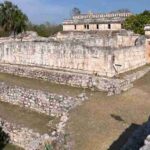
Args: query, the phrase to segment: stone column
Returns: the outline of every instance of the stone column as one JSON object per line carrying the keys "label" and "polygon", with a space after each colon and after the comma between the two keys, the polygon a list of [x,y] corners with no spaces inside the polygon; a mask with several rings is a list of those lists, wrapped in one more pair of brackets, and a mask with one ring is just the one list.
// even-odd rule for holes
{"label": "stone column", "polygon": [[114,64],[114,55],[110,54],[108,56],[108,68],[107,75],[108,77],[112,77],[115,76],[115,71],[113,66]]}
{"label": "stone column", "polygon": [[150,24],[148,25],[146,25],[144,29],[145,30],[146,42],[146,55],[147,63],[150,63]]}

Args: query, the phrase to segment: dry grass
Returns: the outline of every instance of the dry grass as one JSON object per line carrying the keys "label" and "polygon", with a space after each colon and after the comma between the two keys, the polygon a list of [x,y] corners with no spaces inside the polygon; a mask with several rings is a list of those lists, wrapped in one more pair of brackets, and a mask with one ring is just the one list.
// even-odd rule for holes
{"label": "dry grass", "polygon": [[[74,140],[74,150],[107,150],[113,143],[113,142],[119,138],[127,128],[131,129],[134,125],[135,127],[141,124],[147,120],[150,114],[150,73],[140,80],[135,83],[135,87],[128,91],[120,95],[109,97],[106,96],[105,93],[99,92],[91,92],[87,90],[85,91],[89,97],[89,101],[84,102],[83,104],[75,109],[71,112],[70,119],[68,123],[66,128],[69,133]],[[17,77],[15,76],[4,74],[0,74],[0,81],[4,81],[10,84],[14,84],[30,88],[36,89],[40,89],[60,94],[64,94],[72,96],[75,96],[83,91],[83,89],[73,88],[66,86],[52,84],[47,82],[30,79]],[[37,125],[31,123],[33,122],[40,125],[38,130],[41,130],[42,120],[44,119],[43,124],[45,124],[48,120],[41,117],[40,116],[41,120],[36,120],[37,116],[32,114],[30,115],[30,119],[27,119],[23,114],[17,117],[14,115],[18,113],[13,108],[5,107],[0,102],[0,114],[1,114],[9,120],[15,116],[14,118],[15,123],[19,120],[20,124],[25,119],[24,125],[27,120],[32,124],[26,124],[26,126],[32,128]],[[121,144],[127,141],[128,134],[122,139]],[[109,149],[112,150],[119,150],[119,143],[115,149]],[[133,132],[133,127],[129,134]],[[18,118],[24,118],[21,120]],[[12,116],[10,115],[12,111]],[[8,116],[11,118],[7,118]]]}
{"label": "dry grass", "polygon": [[8,103],[2,102],[0,102],[0,117],[12,123],[18,124],[24,127],[26,127],[30,129],[32,129],[36,132],[38,132],[42,134],[50,132],[50,127],[47,126],[48,122],[52,120],[52,121],[56,119],[49,116],[32,111],[28,110],[29,109],[22,108],[18,106],[12,105]]}
{"label": "dry grass", "polygon": [[[135,87],[127,92],[120,95],[111,97],[107,97],[104,93],[99,93],[97,92],[90,96],[90,100],[86,102],[78,108],[74,109],[71,113],[70,119],[66,128],[71,135],[71,138],[74,139],[74,149],[77,150],[119,150],[121,145],[126,141],[128,137],[127,135],[132,134],[134,128],[141,124],[147,120],[150,114],[150,73],[143,78],[135,83]],[[122,137],[121,142],[116,144],[114,149],[114,145],[109,149],[115,140],[119,139],[120,134]],[[130,133],[122,135],[127,128],[130,130]]]}
{"label": "dry grass", "polygon": [[6,150],[25,150],[23,148],[10,144],[9,144],[3,149]]}

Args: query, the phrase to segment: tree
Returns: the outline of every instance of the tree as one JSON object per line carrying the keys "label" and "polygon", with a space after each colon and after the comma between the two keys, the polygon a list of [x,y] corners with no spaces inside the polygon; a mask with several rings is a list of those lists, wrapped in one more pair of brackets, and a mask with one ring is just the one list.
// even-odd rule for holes
{"label": "tree", "polygon": [[26,30],[28,19],[28,17],[19,9],[17,5],[12,4],[12,2],[6,1],[5,2],[0,4],[0,24],[3,29],[10,34],[13,34],[15,38],[15,35],[22,32]]}
{"label": "tree", "polygon": [[76,16],[81,14],[81,13],[80,9],[75,7],[75,8],[72,9],[72,16]]}
{"label": "tree", "polygon": [[52,36],[53,35],[61,31],[62,31],[62,25],[53,25],[48,22],[46,22],[46,23],[38,25],[35,25],[31,23],[28,24],[28,28],[27,28],[29,31],[33,31],[37,32],[39,36],[46,37]]}
{"label": "tree", "polygon": [[132,12],[128,9],[120,9],[118,10],[110,12],[112,13],[128,13]]}
{"label": "tree", "polygon": [[124,28],[128,30],[132,30],[136,33],[140,34],[144,34],[144,27],[146,24],[150,24],[150,11],[144,11],[143,13],[135,15],[133,15],[127,18],[124,23]]}

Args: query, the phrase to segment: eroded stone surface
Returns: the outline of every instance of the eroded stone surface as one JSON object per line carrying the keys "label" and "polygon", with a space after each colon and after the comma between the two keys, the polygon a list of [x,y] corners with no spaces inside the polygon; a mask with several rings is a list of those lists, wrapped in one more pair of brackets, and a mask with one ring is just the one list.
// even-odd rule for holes
{"label": "eroded stone surface", "polygon": [[35,132],[33,132],[33,130],[23,127],[19,125],[13,124],[15,123],[10,123],[7,121],[0,118],[0,127],[2,127],[2,130],[7,134],[8,134],[10,140],[9,142],[17,145],[24,148],[26,150],[40,150],[40,148],[41,144],[44,148],[44,143],[47,141],[49,141],[50,144],[52,142],[52,138],[47,134],[41,135],[39,133]]}
{"label": "eroded stone surface", "polygon": [[11,103],[16,105],[20,105],[22,107],[30,108],[30,109],[53,116],[60,116],[64,113],[66,113],[77,105],[78,105],[83,101],[88,98],[85,97],[87,96],[77,97],[72,97],[54,94],[52,93],[45,92],[38,90],[27,89],[22,87],[9,85],[3,82],[0,82],[0,99],[3,101]]}

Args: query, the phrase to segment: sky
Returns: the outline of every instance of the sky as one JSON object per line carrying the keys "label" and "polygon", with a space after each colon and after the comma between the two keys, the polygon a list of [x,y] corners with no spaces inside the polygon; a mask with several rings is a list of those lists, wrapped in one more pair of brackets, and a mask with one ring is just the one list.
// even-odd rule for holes
{"label": "sky", "polygon": [[[46,22],[55,23],[59,24],[60,23],[65,19],[67,19],[70,17],[71,11],[74,7],[80,8],[81,12],[85,13],[90,11],[95,12],[100,12],[98,13],[104,12],[108,12],[119,9],[126,8],[130,9],[133,13],[137,13],[141,12],[145,10],[150,10],[150,0],[9,0],[11,1],[19,6],[22,10],[29,18],[32,23],[38,24]],[[4,0],[0,0],[0,2],[4,2]]]}

